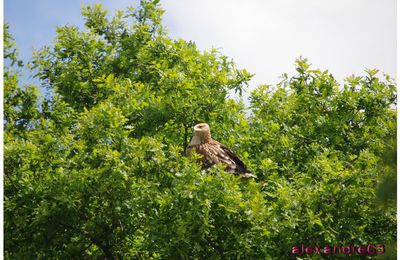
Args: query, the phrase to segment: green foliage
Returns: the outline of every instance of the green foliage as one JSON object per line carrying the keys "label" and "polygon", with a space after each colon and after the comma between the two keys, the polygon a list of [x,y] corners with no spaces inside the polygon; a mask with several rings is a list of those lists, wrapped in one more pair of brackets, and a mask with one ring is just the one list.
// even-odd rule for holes
{"label": "green foliage", "polygon": [[19,68],[23,67],[22,61],[18,59],[18,52],[15,46],[14,39],[10,33],[8,24],[4,24],[4,48],[3,57],[6,65],[4,68],[4,119],[7,123],[5,125],[5,130],[11,132],[19,132],[19,135],[24,135],[24,131],[29,127],[31,122],[39,115],[37,107],[38,97],[38,90],[33,86],[19,87],[19,77],[20,75]]}
{"label": "green foliage", "polygon": [[[35,86],[21,86],[17,52],[6,24],[4,42],[6,64],[4,76],[5,94],[4,180],[5,256],[11,259],[49,258],[204,259],[262,259],[291,257],[291,247],[303,243],[320,245],[384,243],[388,245],[396,241],[396,217],[392,193],[381,192],[392,182],[396,161],[392,161],[396,128],[395,85],[388,76],[383,82],[376,75],[377,71],[371,70],[363,77],[350,76],[341,87],[327,71],[312,70],[305,58],[296,61],[297,76],[286,77],[276,87],[260,86],[251,94],[250,115],[246,116],[246,105],[228,98],[229,91],[241,92],[252,76],[246,71],[236,69],[234,63],[215,50],[200,52],[194,43],[169,38],[161,23],[162,10],[156,1],[142,1],[139,9],[129,8],[126,12],[118,11],[111,19],[100,5],[81,7],[87,30],[81,31],[75,26],[58,27],[54,46],[44,48],[34,54],[31,66],[51,93],[51,97],[41,98]],[[190,138],[192,125],[204,121],[210,124],[214,136],[234,150],[257,176],[257,180],[248,180],[226,173],[220,165],[203,172],[196,162],[196,156],[189,158],[183,157],[183,151]]]}
{"label": "green foliage", "polygon": [[275,89],[267,86],[261,86],[252,93],[251,100],[253,115],[249,120],[250,128],[244,144],[245,149],[257,154],[253,159],[252,166],[258,167],[258,175],[266,181],[266,191],[272,201],[271,205],[277,217],[276,239],[280,242],[276,247],[283,249],[282,254],[294,244],[300,244],[306,241],[311,244],[328,245],[340,244],[341,241],[357,244],[382,241],[388,243],[395,241],[396,233],[395,206],[385,209],[386,213],[382,215],[382,203],[376,200],[376,186],[386,175],[380,164],[389,161],[385,166],[392,171],[396,169],[394,153],[387,153],[393,149],[393,143],[388,139],[396,134],[396,113],[393,107],[396,100],[394,83],[388,77],[384,83],[375,76],[376,71],[368,71],[365,77],[348,77],[344,86],[340,86],[327,71],[311,70],[306,59],[300,59],[295,62],[298,74],[290,79],[286,77]]}

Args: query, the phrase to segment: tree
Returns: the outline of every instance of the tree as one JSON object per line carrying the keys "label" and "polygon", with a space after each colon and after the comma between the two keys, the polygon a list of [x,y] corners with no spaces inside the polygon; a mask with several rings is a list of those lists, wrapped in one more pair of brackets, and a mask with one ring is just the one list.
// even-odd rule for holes
{"label": "tree", "polygon": [[[341,87],[327,71],[312,70],[306,59],[299,58],[296,62],[297,75],[290,78],[284,77],[283,81],[275,88],[263,85],[253,92],[251,98],[251,106],[254,114],[249,121],[249,132],[246,139],[245,149],[259,155],[251,165],[260,165],[258,175],[264,178],[267,184],[265,190],[272,201],[271,206],[276,212],[276,225],[280,226],[274,236],[286,250],[292,245],[306,242],[323,246],[341,244],[343,240],[356,245],[380,241],[387,244],[396,239],[395,206],[387,208],[382,215],[382,202],[376,201],[377,185],[386,174],[382,169],[381,164],[387,161],[393,161],[393,153],[389,153],[390,158],[383,156],[393,149],[392,138],[396,132],[396,112],[394,108],[396,100],[396,86],[388,76],[382,83],[376,75],[378,70],[367,70],[367,76],[363,77],[349,76]],[[396,168],[395,164],[385,164],[391,171]]]}
{"label": "tree", "polygon": [[[330,244],[382,242],[388,244],[396,240],[395,204],[389,202],[384,208],[376,206],[377,185],[381,177],[378,165],[385,165],[389,172],[394,166],[382,159],[391,144],[387,139],[395,133],[395,86],[389,77],[382,83],[373,69],[364,77],[349,77],[346,85],[340,86],[329,73],[311,69],[305,59],[299,59],[296,64],[298,75],[287,77],[275,88],[261,86],[252,93],[250,107],[228,98],[229,91],[241,92],[252,76],[247,71],[237,69],[231,60],[215,50],[200,52],[193,42],[169,38],[161,22],[162,10],[157,1],[142,1],[138,9],[119,10],[111,19],[100,5],[83,7],[82,13],[86,20],[84,31],[72,26],[58,27],[54,44],[36,52],[30,65],[51,94],[42,98],[35,86],[21,86],[18,80],[21,75],[15,67],[21,66],[7,24],[5,28],[5,59],[9,60],[5,68],[5,173],[4,184],[5,258],[125,258],[178,259],[185,258],[212,259],[227,258],[260,259],[291,256],[291,247],[302,242]],[[204,121],[210,123],[213,135],[234,149],[258,176],[258,180],[245,180],[227,173],[219,165],[204,173],[196,162],[196,156],[185,158],[182,153],[190,138],[192,125]]]}

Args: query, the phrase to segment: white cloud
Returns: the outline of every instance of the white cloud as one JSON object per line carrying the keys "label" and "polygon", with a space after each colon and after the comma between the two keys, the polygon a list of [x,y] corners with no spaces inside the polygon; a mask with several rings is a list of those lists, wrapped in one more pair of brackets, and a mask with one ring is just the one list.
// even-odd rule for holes
{"label": "white cloud", "polygon": [[321,69],[328,69],[339,81],[351,74],[363,74],[364,68],[376,68],[395,77],[396,71],[396,0],[302,0],[259,1],[255,0],[244,1],[234,0],[162,0],[162,6],[166,11],[164,19],[172,37],[195,41],[201,50],[213,47],[221,48],[223,53],[233,58],[240,67],[245,68],[256,75],[252,82],[252,86],[260,84],[278,82],[280,74],[294,71],[293,61],[300,56],[308,58],[313,65]]}

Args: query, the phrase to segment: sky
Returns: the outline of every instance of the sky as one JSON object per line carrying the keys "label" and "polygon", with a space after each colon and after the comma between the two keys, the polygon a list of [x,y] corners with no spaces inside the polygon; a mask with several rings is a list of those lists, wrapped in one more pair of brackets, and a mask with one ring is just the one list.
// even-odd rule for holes
{"label": "sky", "polygon": [[[161,6],[166,11],[163,17],[163,24],[167,27],[170,37],[194,41],[200,50],[207,50],[213,47],[218,48],[221,53],[232,58],[236,63],[238,68],[244,68],[255,75],[245,96],[259,84],[276,84],[283,73],[294,74],[294,61],[301,56],[306,58],[313,64],[313,68],[328,69],[339,82],[351,74],[365,75],[364,70],[375,68],[396,78],[396,9],[396,0],[246,0],[161,0]],[[83,27],[84,22],[80,12],[81,4],[101,3],[108,10],[123,9],[127,6],[137,6],[139,0],[4,0],[4,20],[9,23],[16,40],[22,59],[28,61],[33,50],[51,44],[56,34],[56,27],[68,24]]]}

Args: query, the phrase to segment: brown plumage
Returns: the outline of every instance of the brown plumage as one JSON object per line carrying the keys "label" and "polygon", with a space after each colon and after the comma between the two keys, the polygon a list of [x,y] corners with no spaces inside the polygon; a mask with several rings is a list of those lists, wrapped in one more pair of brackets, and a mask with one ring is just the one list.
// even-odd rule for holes
{"label": "brown plumage", "polygon": [[226,171],[232,173],[239,174],[244,177],[256,177],[249,172],[243,162],[228,148],[224,145],[211,138],[211,135],[209,125],[205,123],[201,123],[194,126],[194,132],[193,137],[191,141],[187,147],[185,152],[188,157],[192,151],[195,151],[203,157],[199,160],[203,163],[203,168],[208,168],[217,163],[222,163],[226,165]]}

